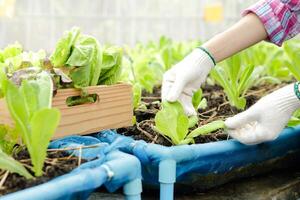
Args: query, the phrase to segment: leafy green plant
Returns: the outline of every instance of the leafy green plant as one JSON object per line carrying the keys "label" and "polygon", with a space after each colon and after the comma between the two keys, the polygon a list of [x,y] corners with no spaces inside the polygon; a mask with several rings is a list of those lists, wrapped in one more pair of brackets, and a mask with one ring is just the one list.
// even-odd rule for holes
{"label": "leafy green plant", "polygon": [[221,86],[222,86],[228,98],[231,105],[239,109],[243,110],[246,105],[246,100],[244,96],[246,92],[249,88],[255,84],[255,82],[259,77],[261,73],[262,68],[254,68],[254,65],[242,62],[243,59],[247,60],[247,55],[243,53],[235,55],[228,59],[221,65],[216,67],[211,71],[210,76]]}
{"label": "leafy green plant", "polygon": [[187,141],[190,139],[197,137],[201,135],[205,135],[215,131],[219,129],[225,129],[225,125],[224,121],[220,120],[216,120],[218,121],[214,121],[202,126],[195,129],[188,134],[185,141],[183,141],[183,143]]}
{"label": "leafy green plant", "polygon": [[203,94],[202,89],[197,90],[193,95],[192,100],[193,107],[195,108],[195,110],[201,109],[205,109],[207,106],[207,101],[204,97],[203,99]]}
{"label": "leafy green plant", "polygon": [[175,145],[179,145],[186,137],[188,133],[189,126],[189,122],[188,117],[184,114],[184,110],[179,102],[172,103],[164,102],[162,104],[162,110],[161,110],[156,114],[155,119],[155,126],[156,130],[160,132],[162,134],[170,138]]}
{"label": "leafy green plant", "polygon": [[72,47],[76,42],[80,34],[80,32],[79,28],[75,28],[77,27],[73,28],[69,31],[67,31],[63,34],[62,38],[60,38],[56,45],[55,51],[54,51],[50,57],[50,59],[54,67],[61,67],[65,65],[65,64],[68,60],[71,54]]}
{"label": "leafy green plant", "polygon": [[18,138],[18,135],[16,130],[12,128],[5,125],[0,125],[0,148],[3,152],[7,154],[11,154],[16,143]]}
{"label": "leafy green plant", "polygon": [[300,42],[296,40],[292,40],[292,41],[285,42],[283,46],[285,53],[290,59],[290,61],[285,63],[293,75],[297,80],[300,80],[300,70],[299,65],[300,67],[300,62],[299,57],[300,59],[300,54],[298,50],[299,50],[300,46]]}
{"label": "leafy green plant", "polygon": [[218,129],[224,128],[225,126],[223,121],[216,121],[197,128],[189,133],[189,128],[194,127],[199,118],[195,117],[188,118],[185,114],[182,105],[178,102],[172,103],[166,102],[162,102],[162,109],[156,114],[155,119],[155,130],[157,131],[166,137],[170,138],[173,144],[178,145],[194,143],[194,138],[202,135],[210,133]]}
{"label": "leafy green plant", "polygon": [[152,49],[145,49],[142,45],[137,45],[134,49],[126,48],[126,55],[123,59],[124,66],[122,74],[122,80],[126,82],[133,83],[133,84],[137,83],[145,90],[152,93],[154,87],[160,85],[164,71],[163,67],[155,58],[155,51]]}
{"label": "leafy green plant", "polygon": [[51,108],[53,87],[52,79],[48,73],[42,71],[26,79],[24,79],[19,87],[6,78],[5,74],[1,73],[2,88],[4,92],[6,102],[11,116],[15,123],[16,128],[26,146],[31,158],[33,169],[35,176],[41,176],[44,162],[48,145],[58,125],[60,118],[60,114],[59,109]]}
{"label": "leafy green plant", "polygon": [[157,43],[152,41],[148,43],[148,44],[144,47],[148,49],[152,49],[155,54],[155,59],[164,67],[164,71],[169,69],[174,65],[179,62],[189,53],[195,48],[199,46],[200,46],[201,42],[197,41],[185,42],[175,42],[169,38],[165,36],[162,36]]}
{"label": "leafy green plant", "polygon": [[103,60],[101,66],[102,70],[98,81],[98,85],[111,85],[116,83],[120,79],[122,63],[123,52],[121,48],[115,46],[111,46],[106,48],[103,50]]}
{"label": "leafy green plant", "polygon": [[43,61],[46,57],[46,54],[44,50],[40,50],[37,52],[28,51],[28,52],[23,51],[22,47],[19,43],[15,43],[6,47],[4,50],[0,51],[0,68],[5,68],[5,70],[9,73],[14,73],[14,71],[24,68],[35,66],[36,67],[42,67],[43,63]]}
{"label": "leafy green plant", "polygon": [[298,109],[298,110],[294,112],[292,116],[287,125],[288,127],[292,127],[300,125],[300,109]]}
{"label": "leafy green plant", "polygon": [[26,170],[26,169],[21,163],[15,160],[10,156],[6,154],[0,149],[0,169],[8,170],[9,172],[16,173],[20,175],[26,177],[24,178],[30,179],[34,177]]}
{"label": "leafy green plant", "polygon": [[[114,46],[109,46],[102,48],[96,39],[92,36],[81,34],[79,28],[74,28],[64,34],[63,36],[58,42],[55,50],[50,57],[51,62],[54,67],[61,69],[60,74],[66,77],[70,77],[72,81],[72,87],[79,88],[81,89],[88,86],[103,85],[109,85],[114,84],[120,80],[123,52],[121,48]],[[70,87],[68,82],[66,86]]]}
{"label": "leafy green plant", "polygon": [[97,85],[100,76],[101,70],[102,56],[102,52],[100,46],[98,42],[94,37],[86,35],[81,34],[79,28],[74,28],[70,31],[66,32],[63,36],[58,42],[55,50],[50,57],[51,62],[54,67],[63,68],[65,73],[72,79],[73,83],[73,87],[78,88]]}
{"label": "leafy green plant", "polygon": [[6,59],[11,58],[17,56],[21,54],[23,50],[21,45],[20,44],[16,42],[16,43],[9,45],[3,50],[0,51],[0,62],[4,63]]}
{"label": "leafy green plant", "polygon": [[250,58],[252,59],[248,63],[252,62],[255,66],[263,66],[264,70],[263,71],[262,76],[258,81],[263,83],[264,82],[272,84],[274,83],[277,84],[283,81],[290,80],[291,78],[291,74],[287,66],[289,59],[282,48],[276,46],[276,45],[265,42],[263,42],[256,45],[254,46],[248,50],[247,51],[251,54]]}
{"label": "leafy green plant", "polygon": [[[123,58],[123,67],[121,75],[121,80],[138,86],[135,87],[135,94],[139,93],[137,89],[139,87],[140,90],[144,90],[150,93],[152,93],[154,87],[158,86],[161,84],[163,73],[175,64],[181,60],[190,52],[201,43],[197,41],[187,42],[174,42],[170,39],[164,36],[157,42],[151,41],[145,45],[139,43],[133,49],[125,45],[125,52]],[[134,99],[134,102],[140,102],[140,99]],[[135,95],[135,97],[139,97],[139,95]],[[137,108],[138,104],[134,107]]]}
{"label": "leafy green plant", "polygon": [[135,83],[133,86],[133,105],[135,109],[138,108],[141,102],[142,90],[140,85],[138,84],[140,83]]}

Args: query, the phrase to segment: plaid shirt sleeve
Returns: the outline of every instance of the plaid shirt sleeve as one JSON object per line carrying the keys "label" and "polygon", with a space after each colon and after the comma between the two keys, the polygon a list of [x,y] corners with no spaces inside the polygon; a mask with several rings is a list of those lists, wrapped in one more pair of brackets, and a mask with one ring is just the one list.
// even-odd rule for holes
{"label": "plaid shirt sleeve", "polygon": [[300,33],[300,22],[299,24],[300,16],[300,0],[260,0],[260,1],[244,11],[243,15],[250,13],[255,13],[260,19],[264,25],[266,30],[268,34],[268,40],[277,45],[281,46],[284,41],[289,39]]}

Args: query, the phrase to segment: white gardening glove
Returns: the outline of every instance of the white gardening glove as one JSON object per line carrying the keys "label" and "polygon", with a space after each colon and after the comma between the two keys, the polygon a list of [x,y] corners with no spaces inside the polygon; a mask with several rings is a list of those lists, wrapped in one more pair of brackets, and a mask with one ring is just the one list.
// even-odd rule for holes
{"label": "white gardening glove", "polygon": [[207,52],[206,52],[201,49],[197,48],[180,62],[174,66],[164,74],[162,86],[162,100],[167,101],[174,102],[178,100],[182,105],[184,109],[186,114],[190,116],[197,114],[192,104],[192,99],[193,93],[199,89],[201,85],[205,80],[208,74],[213,67],[214,66],[214,62]]}
{"label": "white gardening glove", "polygon": [[295,94],[294,89],[294,84],[290,84],[266,96],[261,99],[255,104],[247,110],[233,117],[229,118],[225,121],[225,125],[227,126],[229,135],[243,143],[248,145],[252,145],[267,141],[275,140],[284,128],[286,126],[294,111],[300,108],[300,102]]}

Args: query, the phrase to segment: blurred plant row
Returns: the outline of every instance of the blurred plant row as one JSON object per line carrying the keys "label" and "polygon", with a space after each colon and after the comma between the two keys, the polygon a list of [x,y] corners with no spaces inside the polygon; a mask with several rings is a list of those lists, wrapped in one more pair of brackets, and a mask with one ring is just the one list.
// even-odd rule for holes
{"label": "blurred plant row", "polygon": [[[282,47],[278,47],[272,44],[266,42],[262,42],[235,55],[218,64],[211,72],[207,80],[206,84],[214,85],[217,84],[223,88],[231,105],[242,110],[245,108],[246,102],[245,95],[250,88],[267,84],[279,84],[285,82],[290,82],[296,80],[300,80],[300,53],[296,50],[300,48],[300,40],[292,40],[285,43]],[[134,85],[135,97],[135,107],[141,105],[140,97],[143,90],[152,93],[153,89],[161,85],[163,74],[182,59],[195,48],[201,45],[201,41],[181,42],[176,42],[166,37],[161,37],[158,42],[149,42],[145,44],[140,43],[133,47],[125,46],[124,51],[121,79]]]}

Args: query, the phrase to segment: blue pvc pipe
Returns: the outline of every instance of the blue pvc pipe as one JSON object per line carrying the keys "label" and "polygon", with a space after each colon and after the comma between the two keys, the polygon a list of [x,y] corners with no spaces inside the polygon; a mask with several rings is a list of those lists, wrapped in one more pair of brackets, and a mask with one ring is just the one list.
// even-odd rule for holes
{"label": "blue pvc pipe", "polygon": [[141,200],[141,195],[140,195],[142,191],[142,184],[141,179],[136,179],[124,185],[123,190],[125,197],[126,200]]}
{"label": "blue pvc pipe", "polygon": [[[149,144],[144,141],[136,141],[131,138],[116,134],[116,132],[108,130],[95,135],[99,139],[104,142],[107,142],[123,151],[135,155],[141,162],[143,166],[143,182],[150,184],[160,184],[161,189],[160,194],[161,199],[166,200],[173,199],[173,194],[175,178],[174,173],[176,172],[177,181],[181,183],[188,183],[192,184],[200,176],[204,176],[212,174],[216,174],[221,175],[238,168],[268,161],[272,159],[279,159],[292,154],[298,154],[300,151],[300,126],[296,127],[286,128],[277,139],[273,141],[251,146],[244,145],[235,140],[231,140],[215,142],[203,144],[186,145],[167,147],[154,144]],[[218,179],[214,184],[218,185]]]}
{"label": "blue pvc pipe", "polygon": [[23,190],[6,195],[0,198],[2,200],[23,200],[27,199],[34,200],[64,200],[75,199],[76,193],[84,192],[90,188],[96,188],[102,185],[107,179],[107,175],[105,170],[101,166],[93,169],[86,169],[82,170],[77,173],[72,173],[61,176],[50,181],[46,183]]}
{"label": "blue pvc pipe", "polygon": [[164,160],[159,163],[159,173],[160,191],[160,200],[173,200],[174,198],[174,184],[176,180],[176,162],[173,160]]}
{"label": "blue pvc pipe", "polygon": [[160,200],[173,200],[174,198],[174,184],[168,184],[160,183]]}
{"label": "blue pvc pipe", "polygon": [[[125,197],[125,199],[132,200],[140,200],[141,198],[142,189],[141,172],[141,165],[139,161],[136,157],[120,152],[113,152],[106,156],[109,161],[108,160],[105,164],[111,171],[116,172],[112,178],[112,182],[117,182],[122,185],[124,185],[123,190]],[[110,189],[114,189],[113,185],[107,184],[107,188]]]}
{"label": "blue pvc pipe", "polygon": [[107,154],[105,160],[104,164],[100,164],[96,167],[92,168],[84,167],[84,165],[93,164],[88,166],[91,167],[96,166],[97,163],[93,163],[93,161],[85,163],[78,168],[69,173],[56,178],[46,183],[23,190],[0,197],[0,200],[49,200],[62,200],[83,199],[87,199],[91,192],[95,189],[105,184],[109,190],[114,191],[123,185],[124,187],[124,191],[125,199],[130,200],[140,200],[141,198],[142,187],[141,178],[141,168],[139,160],[133,156],[118,151],[114,151]]}

